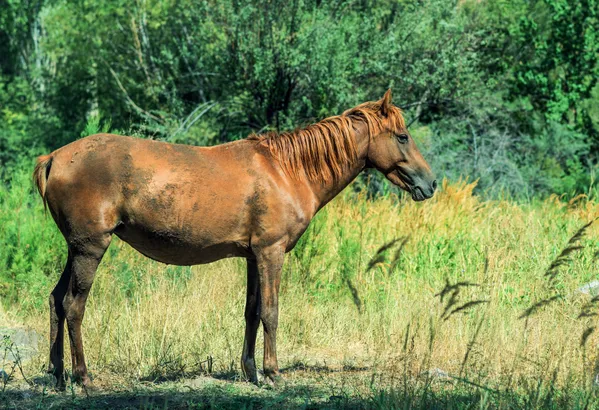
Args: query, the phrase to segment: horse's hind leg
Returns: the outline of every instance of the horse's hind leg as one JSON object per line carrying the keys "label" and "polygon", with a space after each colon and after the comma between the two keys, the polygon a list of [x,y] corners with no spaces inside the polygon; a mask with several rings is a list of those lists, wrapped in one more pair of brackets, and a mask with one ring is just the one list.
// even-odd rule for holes
{"label": "horse's hind leg", "polygon": [[90,291],[97,268],[110,242],[111,234],[106,233],[84,240],[85,245],[70,246],[72,258],[70,281],[63,301],[63,305],[68,328],[71,350],[73,380],[86,385],[90,383],[85,362],[81,329],[81,325],[84,315],[86,301]]}
{"label": "horse's hind leg", "polygon": [[48,372],[56,377],[57,381],[57,389],[65,389],[64,370],[64,328],[65,314],[63,306],[63,301],[69,284],[72,264],[72,254],[69,252],[67,263],[58,283],[51,293],[49,298],[50,314],[50,358]]}
{"label": "horse's hind leg", "polygon": [[85,305],[97,267],[110,241],[110,234],[105,234],[83,246],[69,246],[68,259],[64,270],[58,283],[52,292],[49,299],[50,309],[50,361],[48,372],[54,375],[57,380],[57,389],[65,390],[64,365],[64,327],[65,317],[67,322],[71,349],[73,378],[85,384],[89,383],[84,357],[81,333],[81,324],[85,309]]}

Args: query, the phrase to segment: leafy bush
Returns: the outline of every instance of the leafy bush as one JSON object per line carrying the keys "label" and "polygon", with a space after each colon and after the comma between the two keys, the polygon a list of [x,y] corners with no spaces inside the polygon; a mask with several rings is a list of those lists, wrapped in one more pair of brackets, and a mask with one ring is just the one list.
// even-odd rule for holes
{"label": "leafy bush", "polygon": [[30,170],[34,168],[31,163],[29,167],[22,166],[12,174],[9,187],[0,183],[0,235],[3,239],[0,248],[0,300],[5,304],[15,306],[24,310],[45,308],[49,288],[53,287],[62,271],[66,257],[66,246],[64,240],[52,221],[50,216],[45,214],[39,196],[33,189]]}
{"label": "leafy bush", "polygon": [[[598,77],[599,23],[596,0],[475,1],[414,0],[318,1],[209,0],[157,1],[134,3],[118,0],[73,4],[63,1],[34,3],[16,0],[0,7],[0,52],[6,56],[0,63],[0,167],[8,166],[21,154],[31,157],[31,150],[54,149],[79,137],[87,122],[102,115],[116,129],[141,136],[193,144],[214,144],[247,136],[250,132],[294,128],[340,112],[363,101],[380,98],[388,86],[394,89],[395,102],[403,107],[413,130],[426,129],[430,144],[426,151],[438,174],[454,179],[466,175],[479,180],[478,191],[496,195],[503,191],[521,197],[539,194],[585,192],[599,155]],[[388,187],[380,183],[373,193],[386,193]]]}

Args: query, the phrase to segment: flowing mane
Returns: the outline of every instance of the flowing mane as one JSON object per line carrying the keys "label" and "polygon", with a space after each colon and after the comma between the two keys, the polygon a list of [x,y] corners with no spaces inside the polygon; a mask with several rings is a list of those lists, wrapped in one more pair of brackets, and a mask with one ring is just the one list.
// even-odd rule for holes
{"label": "flowing mane", "polygon": [[382,118],[380,114],[380,101],[375,102],[366,102],[346,111],[341,115],[329,117],[319,122],[294,131],[281,133],[269,132],[260,135],[252,134],[247,139],[256,140],[268,147],[271,154],[281,165],[286,173],[294,178],[300,178],[303,171],[309,180],[327,183],[338,180],[347,164],[357,160],[357,149],[353,126],[354,122],[367,123],[369,139],[381,132],[386,128],[395,131],[405,128],[405,123],[401,110],[394,106],[390,107],[387,118]]}

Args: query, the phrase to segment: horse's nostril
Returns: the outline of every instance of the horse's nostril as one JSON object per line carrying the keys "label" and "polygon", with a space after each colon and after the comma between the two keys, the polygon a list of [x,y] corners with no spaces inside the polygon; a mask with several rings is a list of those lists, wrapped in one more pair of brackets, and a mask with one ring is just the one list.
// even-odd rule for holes
{"label": "horse's nostril", "polygon": [[437,181],[435,180],[433,180],[432,185],[432,189],[435,190],[436,190],[437,186]]}

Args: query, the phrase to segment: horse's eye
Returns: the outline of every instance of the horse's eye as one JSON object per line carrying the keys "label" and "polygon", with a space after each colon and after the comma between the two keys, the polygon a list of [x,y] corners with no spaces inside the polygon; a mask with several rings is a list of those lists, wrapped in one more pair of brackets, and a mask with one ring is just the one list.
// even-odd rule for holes
{"label": "horse's eye", "polygon": [[404,144],[408,142],[409,138],[407,134],[400,134],[396,136],[399,142],[403,144]]}

